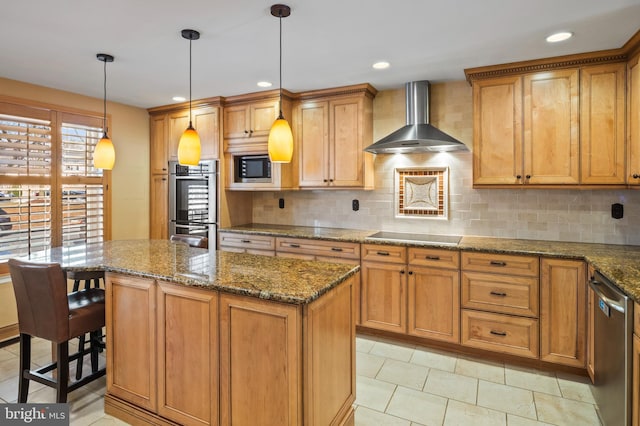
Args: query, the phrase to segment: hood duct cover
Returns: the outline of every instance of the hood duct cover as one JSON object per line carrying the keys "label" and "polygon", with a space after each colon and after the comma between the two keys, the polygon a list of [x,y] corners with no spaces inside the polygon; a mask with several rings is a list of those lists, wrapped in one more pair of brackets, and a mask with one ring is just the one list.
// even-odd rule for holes
{"label": "hood duct cover", "polygon": [[468,150],[465,144],[429,124],[429,95],[430,85],[429,81],[416,81],[405,84],[406,97],[406,125],[366,148],[365,151],[378,154],[385,153],[401,153],[432,152]]}

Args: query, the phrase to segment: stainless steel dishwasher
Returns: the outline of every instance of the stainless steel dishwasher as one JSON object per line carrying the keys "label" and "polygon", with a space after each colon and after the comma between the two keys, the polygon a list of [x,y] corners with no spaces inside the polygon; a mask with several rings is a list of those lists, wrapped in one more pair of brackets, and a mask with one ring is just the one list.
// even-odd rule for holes
{"label": "stainless steel dishwasher", "polygon": [[633,302],[600,273],[596,271],[589,284],[595,293],[594,313],[594,362],[595,382],[592,388],[592,392],[598,408],[598,414],[604,426],[610,426],[631,425],[631,399],[633,323]]}

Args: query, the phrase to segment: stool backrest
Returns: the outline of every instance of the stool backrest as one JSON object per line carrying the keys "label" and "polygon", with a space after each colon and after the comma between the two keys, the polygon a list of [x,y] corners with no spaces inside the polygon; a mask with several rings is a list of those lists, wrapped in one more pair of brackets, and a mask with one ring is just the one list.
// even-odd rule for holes
{"label": "stool backrest", "polygon": [[187,243],[190,247],[204,248],[208,248],[208,238],[204,237],[185,234],[175,234],[170,236],[170,240],[174,242],[182,242]]}
{"label": "stool backrest", "polygon": [[69,339],[69,308],[67,294],[67,283],[60,265],[56,263],[33,263],[10,259],[8,263],[16,300],[20,333],[42,338],[56,342],[61,342]]}

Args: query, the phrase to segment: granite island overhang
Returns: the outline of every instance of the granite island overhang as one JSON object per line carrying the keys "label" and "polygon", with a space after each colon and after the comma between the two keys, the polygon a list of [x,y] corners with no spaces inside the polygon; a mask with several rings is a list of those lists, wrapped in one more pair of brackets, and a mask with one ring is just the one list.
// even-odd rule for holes
{"label": "granite island overhang", "polygon": [[105,412],[133,424],[257,424],[307,425],[353,424],[355,393],[355,314],[359,266],[197,249],[163,240],[130,240],[48,250],[29,256],[32,261],[60,263],[67,270],[106,270],[107,392],[105,396]]}

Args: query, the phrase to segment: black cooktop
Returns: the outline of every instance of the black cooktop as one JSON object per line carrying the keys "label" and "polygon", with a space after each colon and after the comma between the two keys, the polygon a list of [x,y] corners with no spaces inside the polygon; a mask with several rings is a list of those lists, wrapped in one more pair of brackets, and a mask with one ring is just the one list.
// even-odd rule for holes
{"label": "black cooktop", "polygon": [[382,231],[380,231],[365,238],[371,240],[382,241],[413,242],[429,244],[429,243],[443,245],[458,245],[461,239],[461,236],[453,235],[436,235],[413,233],[405,233]]}

